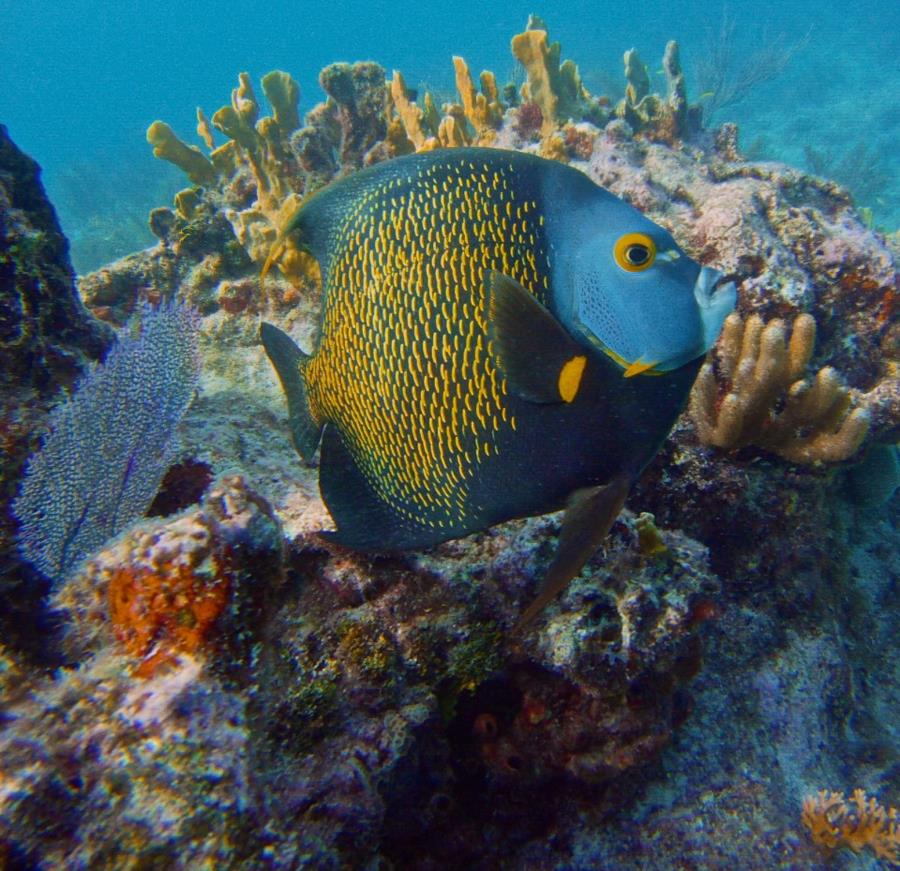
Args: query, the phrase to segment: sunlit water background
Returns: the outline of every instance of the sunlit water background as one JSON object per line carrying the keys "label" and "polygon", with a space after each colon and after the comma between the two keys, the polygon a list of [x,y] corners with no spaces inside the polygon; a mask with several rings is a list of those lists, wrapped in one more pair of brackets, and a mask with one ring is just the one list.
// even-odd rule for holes
{"label": "sunlit water background", "polygon": [[896,0],[864,0],[843,4],[795,0],[769,0],[728,5],[687,0],[648,3],[546,2],[540,6],[507,2],[370,2],[234,4],[204,0],[117,1],[1,0],[0,11],[0,117],[16,142],[43,165],[45,182],[71,243],[75,268],[82,272],[154,242],[146,226],[149,209],[167,204],[186,181],[178,170],[153,158],[144,131],[154,119],[166,120],[186,141],[195,142],[195,108],[202,105],[208,116],[227,101],[240,71],[249,71],[256,87],[262,74],[276,68],[290,72],[301,84],[301,114],[324,98],[316,80],[320,69],[333,61],[376,60],[388,70],[401,69],[409,85],[454,94],[451,54],[463,54],[472,69],[492,68],[501,84],[517,74],[508,44],[533,11],[543,17],[565,58],[575,59],[591,92],[618,98],[623,87],[622,53],[635,46],[663,91],[660,63],[666,40],[678,39],[692,103],[704,92],[699,68],[704,58],[728,57],[733,73],[781,54],[788,60],[780,75],[751,89],[742,101],[719,110],[709,123],[738,122],[743,149],[753,158],[780,160],[833,177],[850,188],[859,207],[870,209],[875,226],[892,233],[900,228],[900,8]]}

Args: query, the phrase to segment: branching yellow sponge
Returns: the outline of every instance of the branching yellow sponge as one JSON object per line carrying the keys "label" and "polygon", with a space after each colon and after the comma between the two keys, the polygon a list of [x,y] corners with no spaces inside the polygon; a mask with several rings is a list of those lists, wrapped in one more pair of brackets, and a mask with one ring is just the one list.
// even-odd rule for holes
{"label": "branching yellow sponge", "polygon": [[149,127],[146,136],[148,141],[153,147],[154,156],[169,161],[183,170],[194,184],[205,185],[213,183],[217,176],[216,170],[208,158],[197,147],[186,144],[177,136],[169,125],[161,121],[155,121]]}

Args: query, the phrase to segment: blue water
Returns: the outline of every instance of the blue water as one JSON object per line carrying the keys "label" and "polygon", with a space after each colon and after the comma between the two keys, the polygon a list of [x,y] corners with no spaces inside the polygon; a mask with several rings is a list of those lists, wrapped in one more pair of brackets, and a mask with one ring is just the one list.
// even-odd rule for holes
{"label": "blue water", "polygon": [[147,125],[157,118],[167,121],[185,138],[194,142],[194,110],[199,104],[209,115],[227,101],[239,71],[247,70],[255,82],[271,68],[287,69],[302,85],[301,111],[307,111],[323,97],[317,85],[318,70],[332,61],[374,59],[390,70],[401,69],[408,83],[452,90],[451,54],[463,54],[473,69],[492,68],[502,82],[514,68],[508,41],[522,29],[531,11],[541,15],[596,94],[610,78],[621,82],[621,53],[634,45],[652,71],[657,69],[666,40],[679,39],[692,100],[700,96],[691,69],[717,31],[724,11],[735,22],[734,55],[738,62],[761,45],[778,39],[796,49],[787,69],[778,79],[754,89],[743,103],[720,112],[715,121],[736,120],[742,125],[742,142],[757,156],[808,165],[805,145],[830,158],[833,167],[852,149],[866,148],[865,161],[879,168],[879,184],[856,180],[858,203],[873,209],[877,223],[890,232],[900,227],[900,106],[900,4],[891,0],[860,0],[851,4],[824,4],[810,0],[771,1],[725,5],[697,0],[608,4],[574,0],[566,3],[454,2],[383,2],[226,4],[209,0],[105,3],[7,0],[0,4],[0,117],[17,143],[43,165],[45,181],[72,242],[76,267],[83,271],[153,241],[145,227],[147,210],[165,203],[185,182],[178,171],[153,159],[144,138]]}

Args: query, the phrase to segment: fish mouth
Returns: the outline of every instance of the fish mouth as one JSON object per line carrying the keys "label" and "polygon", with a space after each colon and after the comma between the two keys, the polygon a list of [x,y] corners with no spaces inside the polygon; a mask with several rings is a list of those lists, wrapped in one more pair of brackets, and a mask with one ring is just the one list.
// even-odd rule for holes
{"label": "fish mouth", "polygon": [[670,359],[648,357],[643,354],[632,360],[622,356],[595,338],[591,340],[623,370],[623,377],[630,378],[640,375],[663,375],[705,354],[716,342],[726,317],[735,309],[737,298],[735,275],[726,275],[712,267],[702,266],[698,275],[693,290],[700,321],[701,333],[699,342],[684,353]]}
{"label": "fish mouth", "polygon": [[714,268],[703,265],[694,286],[694,294],[699,310],[703,335],[702,341],[703,347],[701,353],[705,353],[715,344],[725,319],[735,308],[737,300],[736,284],[732,275],[726,275]]}

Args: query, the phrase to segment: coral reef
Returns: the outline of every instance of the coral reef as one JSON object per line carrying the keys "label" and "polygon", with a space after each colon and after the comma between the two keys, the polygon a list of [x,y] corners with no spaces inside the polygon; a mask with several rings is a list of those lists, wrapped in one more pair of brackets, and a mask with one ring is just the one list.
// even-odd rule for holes
{"label": "coral reef", "polygon": [[182,170],[192,182],[198,185],[212,184],[218,176],[212,162],[195,146],[188,145],[178,138],[170,126],[162,121],[154,121],[148,129],[146,138],[153,148],[153,153],[155,157],[169,161]]}
{"label": "coral reef", "polygon": [[329,98],[311,110],[306,117],[306,125],[292,137],[291,146],[304,170],[311,176],[310,191],[337,175],[349,173],[386,157],[382,142],[387,133],[385,106],[387,98],[384,68],[373,62],[333,63],[321,71],[318,81]]}
{"label": "coral reef", "polygon": [[[733,126],[704,132],[688,102],[675,46],[666,51],[667,94],[652,95],[639,57],[629,52],[626,96],[618,105],[590,96],[537,20],[520,40],[532,59],[524,96],[454,60],[460,102],[440,106],[373,63],[334,64],[321,73],[327,99],[300,119],[294,81],[281,72],[263,79],[272,117],[264,119],[245,75],[223,111],[198,118],[199,144],[217,177],[150,216],[159,244],[82,278],[80,289],[92,313],[120,325],[142,300],[184,299],[201,312],[202,392],[183,421],[177,458],[147,519],[103,547],[51,600],[65,637],[52,671],[36,669],[16,633],[4,634],[0,657],[0,851],[13,867],[174,867],[623,868],[824,868],[823,854],[796,819],[802,798],[823,783],[863,784],[884,797],[896,794],[899,689],[896,585],[900,570],[897,501],[890,482],[860,499],[900,432],[896,243],[873,232],[838,185],[787,167],[744,159]],[[725,269],[739,285],[740,311],[698,388],[705,416],[698,425],[685,415],[638,486],[604,548],[527,634],[510,632],[552,553],[558,516],[516,521],[420,554],[349,553],[316,535],[331,524],[316,490],[316,470],[296,461],[276,383],[255,342],[261,314],[311,348],[318,318],[317,276],[298,251],[276,249],[264,285],[258,279],[287,204],[336,177],[404,152],[475,142],[547,153],[566,160],[670,229],[690,255]],[[847,387],[809,385],[818,406],[852,397],[870,418],[868,433],[839,470],[788,461],[766,439],[798,418],[789,393],[807,368],[840,371]],[[33,625],[39,592],[15,605]],[[704,444],[730,422],[724,451]],[[791,433],[788,450],[809,450]],[[30,631],[53,651],[54,637]]]}
{"label": "coral reef", "polygon": [[[137,684],[118,656],[106,653],[77,669],[64,671],[57,680],[39,682],[29,699],[8,709],[0,765],[0,840],[8,851],[9,867],[171,867],[233,864],[259,847],[246,806],[248,765],[243,729],[243,705],[236,696],[223,690],[222,682],[186,656],[174,668]],[[34,717],[41,720],[40,736],[34,734]]]}
{"label": "coral reef", "polygon": [[[207,157],[199,147],[182,142],[167,124],[157,120],[148,128],[147,137],[157,157],[170,161],[183,170],[194,184],[216,189],[215,206],[228,205],[225,213],[235,236],[253,262],[264,262],[281,225],[296,207],[305,188],[305,180],[290,145],[290,137],[299,125],[299,86],[286,72],[272,71],[263,77],[261,85],[274,114],[260,118],[260,106],[248,74],[240,73],[238,87],[233,89],[230,103],[215,111],[210,122],[199,107],[197,133],[210,152]],[[176,209],[158,213],[151,218],[151,228],[164,239],[180,246],[197,234],[196,224],[208,209],[207,193],[187,190],[176,196]],[[229,139],[223,146],[215,147],[213,127]]]}
{"label": "coral reef", "polygon": [[203,576],[187,565],[163,563],[153,570],[122,565],[114,569],[108,581],[109,619],[117,639],[128,654],[141,660],[135,673],[141,677],[150,675],[180,652],[192,653],[200,649],[225,607],[229,593],[229,581],[219,575],[219,566],[214,566],[212,576]]}
{"label": "coral reef", "polygon": [[[282,532],[268,505],[237,476],[214,484],[200,506],[173,520],[148,522],[114,542],[57,592],[54,604],[70,615],[68,649],[81,665],[32,680],[4,699],[4,730],[0,740],[0,838],[19,863],[118,868],[129,863],[223,866],[264,848],[250,812],[249,765],[245,725],[245,701],[236,688],[246,684],[251,651],[267,596],[279,587],[283,573]],[[36,716],[44,722],[39,735],[32,732]]]}
{"label": "coral reef", "polygon": [[672,144],[697,132],[700,126],[700,108],[688,106],[684,75],[680,64],[678,44],[674,41],[669,41],[666,46],[662,66],[666,81],[666,93],[665,97],[650,92],[650,78],[645,66],[633,48],[624,54],[625,77],[628,82],[624,97],[616,107],[616,115],[627,122],[634,131],[641,133],[651,140]]}
{"label": "coral reef", "polygon": [[461,98],[465,117],[474,129],[474,139],[472,144],[482,146],[491,145],[496,137],[496,131],[502,123],[503,109],[500,103],[498,88],[494,74],[489,71],[482,72],[480,78],[481,94],[476,90],[466,62],[462,57],[453,57],[456,80],[456,86]]}
{"label": "coral reef", "polygon": [[[746,320],[734,313],[727,318],[719,341],[715,364],[706,362],[700,372],[690,398],[690,411],[701,441],[728,450],[752,444],[767,449],[793,462],[842,461],[856,452],[868,432],[868,416],[864,409],[851,409],[852,398],[835,371],[829,367],[822,368],[811,383],[802,377],[813,351],[816,327],[814,318],[809,315],[796,316],[788,343],[783,322],[774,319],[765,325],[758,315]],[[728,384],[721,399],[718,378]]]}
{"label": "coral reef", "polygon": [[389,150],[385,156],[395,156],[411,152],[474,145],[491,145],[495,143],[498,129],[502,124],[503,110],[493,72],[483,71],[480,77],[481,93],[476,89],[464,58],[453,57],[456,83],[462,104],[445,104],[443,117],[438,111],[431,94],[427,91],[423,98],[423,108],[411,101],[402,73],[395,71],[390,84],[392,111],[395,116],[391,121],[387,138]]}
{"label": "coral reef", "polygon": [[173,519],[144,521],[98,553],[54,594],[53,606],[70,616],[66,645],[71,657],[80,660],[109,646],[114,638],[137,663],[137,673],[145,677],[183,652],[198,656],[222,621],[235,619],[241,609],[258,608],[265,589],[253,587],[251,578],[264,572],[269,583],[277,586],[281,557],[281,529],[268,504],[238,476],[229,476],[211,485],[199,506]]}
{"label": "coral reef", "polygon": [[[660,530],[669,557],[663,561],[643,557],[633,521],[626,514],[604,559],[551,610],[548,634],[513,644],[503,631],[532,592],[523,579],[537,576],[543,541],[558,528],[558,517],[518,522],[425,555],[391,561],[323,549],[314,536],[301,536],[291,549],[289,580],[282,580],[281,533],[268,508],[238,477],[216,483],[198,507],[170,520],[146,522],[111,545],[61,588],[53,603],[70,617],[67,649],[83,665],[42,680],[24,697],[10,698],[1,746],[0,837],[30,861],[54,862],[63,856],[81,867],[116,861],[122,849],[142,858],[179,856],[179,861],[262,862],[270,844],[277,844],[277,867],[295,867],[303,855],[315,867],[354,867],[379,854],[410,868],[423,853],[445,863],[454,854],[499,858],[498,846],[480,837],[458,841],[491,803],[508,803],[512,796],[578,788],[585,813],[623,775],[655,758],[686,710],[686,683],[699,667],[698,633],[708,618],[704,605],[718,585],[704,569],[704,549],[680,535]],[[507,822],[532,834],[557,816],[552,802],[537,819]],[[46,744],[35,747],[28,734],[35,717],[43,717]],[[52,828],[33,825],[39,811],[60,821]],[[105,839],[106,826],[116,826],[118,838]],[[214,811],[216,826],[198,827]]]}
{"label": "coral reef", "polygon": [[581,80],[577,67],[572,61],[566,61],[560,65],[560,46],[558,42],[550,43],[546,24],[535,16],[531,16],[525,31],[513,37],[511,46],[514,57],[525,67],[527,79],[521,94],[523,102],[533,104],[540,108],[542,117],[541,135],[545,140],[551,138],[564,121],[579,120],[590,116],[599,108],[591,104],[591,99]]}

